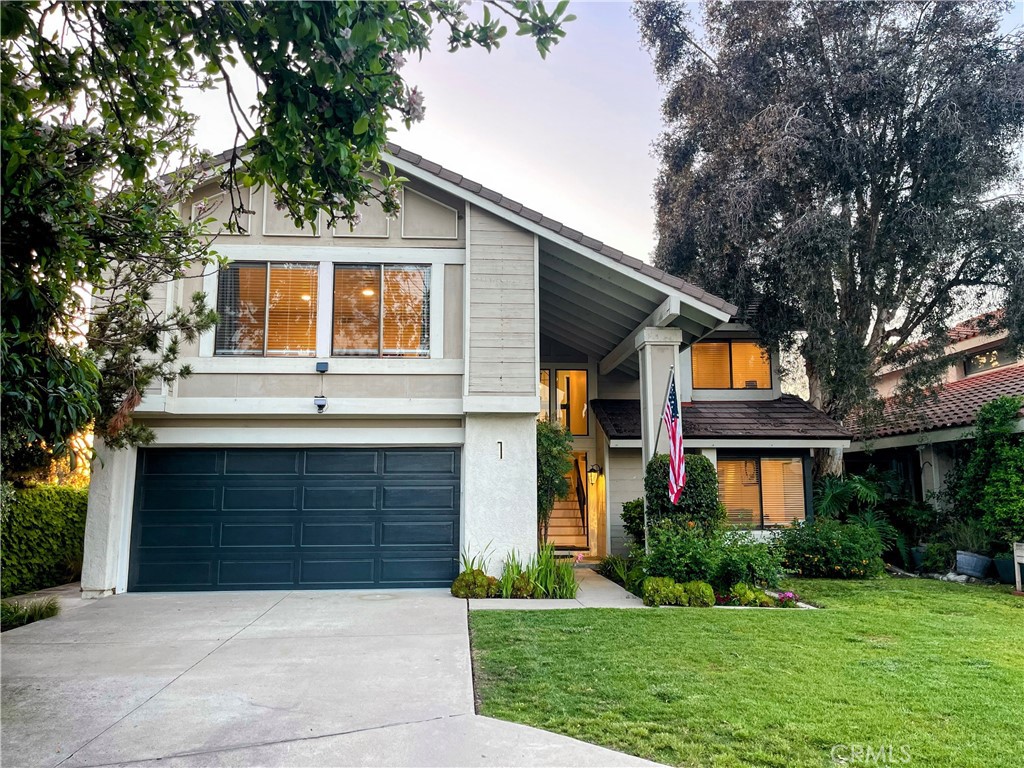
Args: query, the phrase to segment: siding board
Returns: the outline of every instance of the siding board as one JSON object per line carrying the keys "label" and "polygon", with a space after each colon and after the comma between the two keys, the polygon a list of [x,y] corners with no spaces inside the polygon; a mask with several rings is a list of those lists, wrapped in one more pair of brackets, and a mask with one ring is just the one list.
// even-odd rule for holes
{"label": "siding board", "polygon": [[471,209],[469,261],[470,267],[469,316],[469,376],[468,389],[471,394],[513,395],[537,395],[536,358],[537,353],[534,236],[523,230],[478,208]]}

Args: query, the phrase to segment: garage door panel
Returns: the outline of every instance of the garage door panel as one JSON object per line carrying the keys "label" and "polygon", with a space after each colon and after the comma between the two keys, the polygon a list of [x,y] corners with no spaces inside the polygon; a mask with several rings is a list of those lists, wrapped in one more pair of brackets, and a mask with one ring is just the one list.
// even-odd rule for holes
{"label": "garage door panel", "polygon": [[213,564],[209,561],[191,561],[170,560],[144,563],[139,569],[138,582],[138,587],[156,589],[208,587],[212,585]]}
{"label": "garage door panel", "polygon": [[453,510],[455,501],[455,489],[450,486],[412,486],[406,487],[384,486],[384,510],[393,509],[416,510]]}
{"label": "garage door panel", "polygon": [[232,487],[224,489],[222,505],[223,510],[252,510],[289,511],[297,509],[298,497],[298,489],[294,487],[282,488],[267,487],[251,488],[244,488]]}
{"label": "garage door panel", "polygon": [[361,522],[339,523],[303,523],[301,543],[303,547],[351,547],[366,546],[371,547],[376,545],[376,523],[371,520]]}
{"label": "garage door panel", "polygon": [[295,524],[289,523],[263,523],[259,524],[247,523],[223,523],[220,529],[220,547],[294,547],[296,536]]}
{"label": "garage door panel", "polygon": [[174,488],[172,492],[165,488],[144,489],[141,495],[141,511],[146,512],[186,512],[197,511],[212,512],[218,508],[218,490],[214,488]]}
{"label": "garage door panel", "polygon": [[225,451],[225,461],[224,474],[229,475],[263,476],[268,475],[284,475],[299,476],[300,454],[294,451],[282,451],[278,449],[246,449]]}
{"label": "garage door panel", "polygon": [[219,572],[218,585],[224,587],[270,587],[291,586],[295,580],[295,562],[291,560],[272,560],[260,558],[249,560],[221,560],[219,564]]}
{"label": "garage door panel", "polygon": [[186,476],[205,475],[211,475],[215,476],[220,474],[218,462],[221,455],[221,451],[195,450],[187,452],[153,451],[144,453],[141,464],[147,476],[167,476],[182,475]]}
{"label": "garage door panel", "polygon": [[315,452],[307,452],[305,456],[305,475],[377,475],[379,464],[379,451],[339,450],[324,450]]}
{"label": "garage door panel", "polygon": [[326,487],[304,487],[303,492],[302,509],[307,510],[360,511],[367,511],[372,512],[377,509],[378,499],[378,489],[374,487],[347,487],[335,485]]}
{"label": "garage door panel", "polygon": [[140,525],[139,548],[161,549],[183,547],[214,547],[214,524],[170,524]]}
{"label": "garage door panel", "polygon": [[459,534],[459,449],[230,449],[215,451],[207,449],[143,449],[140,453],[129,577],[130,590],[321,588],[363,588],[378,584],[397,586],[447,586],[457,573]]}
{"label": "garage door panel", "polygon": [[455,451],[398,451],[384,450],[384,474],[388,476],[407,474],[421,475],[432,474],[451,476],[456,472]]}
{"label": "garage door panel", "polygon": [[322,588],[335,587],[370,587],[376,582],[374,570],[375,562],[373,558],[363,558],[361,559],[306,559],[302,564],[300,584],[304,586],[314,586]]}
{"label": "garage door panel", "polygon": [[413,522],[405,521],[385,521],[381,523],[382,531],[381,540],[382,546],[430,546],[457,547],[457,528],[456,521]]}

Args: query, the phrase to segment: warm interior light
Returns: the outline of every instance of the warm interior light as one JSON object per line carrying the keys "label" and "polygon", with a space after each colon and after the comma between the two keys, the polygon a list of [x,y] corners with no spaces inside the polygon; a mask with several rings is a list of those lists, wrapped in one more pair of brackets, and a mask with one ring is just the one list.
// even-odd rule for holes
{"label": "warm interior light", "polygon": [[307,302],[311,301],[311,296],[308,294],[304,294],[300,296],[301,300]]}
{"label": "warm interior light", "polygon": [[375,291],[371,288],[366,288],[362,290],[362,295],[369,297],[375,295]]}

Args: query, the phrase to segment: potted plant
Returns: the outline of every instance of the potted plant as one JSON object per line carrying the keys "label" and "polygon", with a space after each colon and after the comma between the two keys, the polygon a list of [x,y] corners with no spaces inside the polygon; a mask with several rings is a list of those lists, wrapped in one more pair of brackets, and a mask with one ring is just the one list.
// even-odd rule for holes
{"label": "potted plant", "polygon": [[978,519],[956,521],[949,526],[949,541],[956,551],[956,569],[958,573],[978,578],[984,578],[991,566],[993,559],[984,554],[990,550],[991,538],[984,524]]}
{"label": "potted plant", "polygon": [[1015,566],[1012,547],[1012,544],[1004,550],[995,555],[993,560],[1000,583],[1007,584],[1015,584],[1016,580],[1014,570]]}

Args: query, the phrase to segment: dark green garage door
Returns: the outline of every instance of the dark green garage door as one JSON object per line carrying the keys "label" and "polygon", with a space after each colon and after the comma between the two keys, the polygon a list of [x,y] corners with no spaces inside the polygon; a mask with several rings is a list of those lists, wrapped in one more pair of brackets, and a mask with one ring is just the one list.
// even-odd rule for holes
{"label": "dark green garage door", "polygon": [[143,449],[139,453],[128,587],[133,591],[404,587],[448,586],[456,574],[459,543],[459,450],[451,448],[386,449]]}

